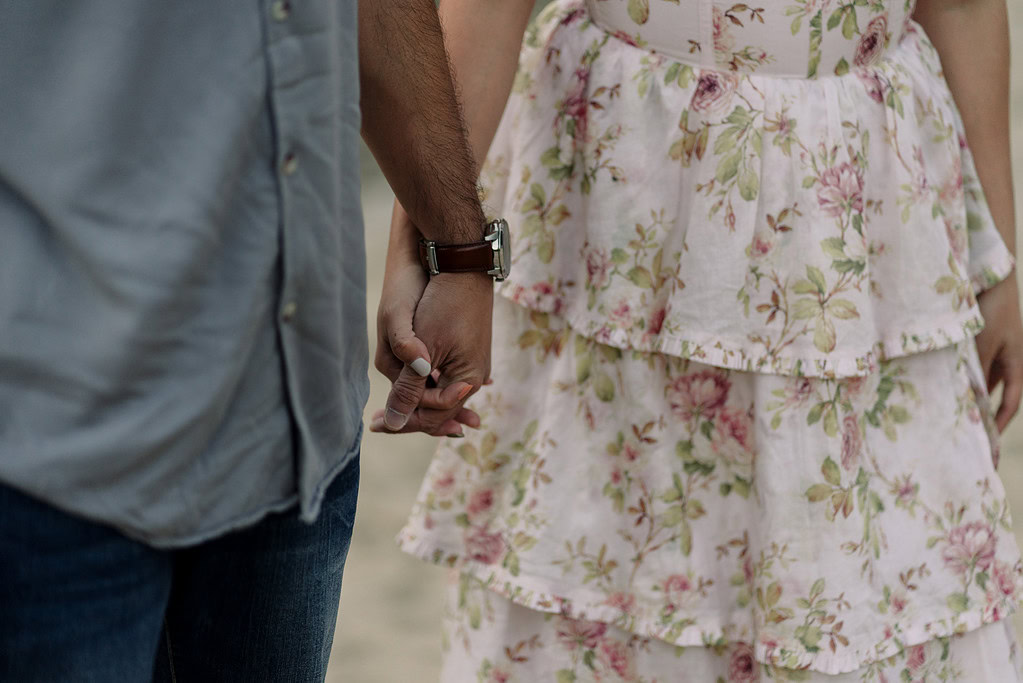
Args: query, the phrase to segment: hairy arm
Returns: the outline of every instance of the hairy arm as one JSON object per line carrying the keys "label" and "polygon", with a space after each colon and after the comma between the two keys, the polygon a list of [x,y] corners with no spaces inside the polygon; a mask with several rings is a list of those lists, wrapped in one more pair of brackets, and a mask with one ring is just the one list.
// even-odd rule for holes
{"label": "hairy arm", "polygon": [[[976,163],[978,175],[996,225],[1010,251],[1016,255],[1016,235],[1009,136],[1009,39],[1006,0],[920,0],[913,17],[924,29],[940,54],[943,71],[963,120],[967,138]],[[996,415],[997,426],[1002,431],[1018,410],[1023,389],[1023,332],[1016,275],[1008,278],[980,295],[980,307],[987,326],[977,338],[977,347],[990,390],[1003,383],[1002,400]]]}
{"label": "hairy arm", "polygon": [[436,10],[433,0],[371,0],[359,3],[359,46],[362,122],[362,135],[397,197],[424,236],[443,243],[480,241],[484,219],[476,190],[476,167],[467,143]]}

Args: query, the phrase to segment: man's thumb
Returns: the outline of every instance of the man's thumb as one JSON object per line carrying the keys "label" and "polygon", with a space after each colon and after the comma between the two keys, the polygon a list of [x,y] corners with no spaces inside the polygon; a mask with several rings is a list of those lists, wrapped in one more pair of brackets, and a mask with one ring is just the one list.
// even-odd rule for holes
{"label": "man's thumb", "polygon": [[426,380],[431,370],[429,355],[424,343],[412,334],[399,340],[395,340],[391,345],[393,354],[405,364],[392,386],[386,402],[384,420],[385,427],[392,431],[399,431],[404,427],[414,410],[418,407],[426,387]]}

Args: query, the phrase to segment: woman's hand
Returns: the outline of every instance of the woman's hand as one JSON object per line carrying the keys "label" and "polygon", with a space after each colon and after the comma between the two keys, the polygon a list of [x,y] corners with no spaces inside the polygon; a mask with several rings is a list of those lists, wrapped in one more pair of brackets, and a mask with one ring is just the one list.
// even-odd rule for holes
{"label": "woman's hand", "polygon": [[986,326],[976,339],[977,346],[989,393],[1002,383],[1002,398],[994,419],[999,432],[1003,431],[1019,409],[1023,387],[1023,326],[1016,278],[1014,274],[1005,280],[979,295],[978,299],[981,312],[986,322]]}

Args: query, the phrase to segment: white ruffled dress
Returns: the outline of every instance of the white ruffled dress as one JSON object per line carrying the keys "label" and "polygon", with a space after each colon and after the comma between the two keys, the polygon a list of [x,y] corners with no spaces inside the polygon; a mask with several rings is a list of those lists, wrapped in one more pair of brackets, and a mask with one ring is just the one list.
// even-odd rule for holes
{"label": "white ruffled dress", "polygon": [[1023,573],[996,464],[998,446],[973,337],[982,327],[975,294],[1005,277],[1014,265],[985,204],[960,120],[933,47],[912,19],[912,0],[765,0],[757,4],[698,0],[554,0],[527,32],[513,92],[483,173],[489,207],[512,223],[514,265],[495,302],[494,383],[472,398],[483,427],[465,439],[442,442],[399,543],[406,551],[462,572],[454,594],[445,680],[496,681],[1016,680],[1014,635],[1001,621],[1017,606]]}

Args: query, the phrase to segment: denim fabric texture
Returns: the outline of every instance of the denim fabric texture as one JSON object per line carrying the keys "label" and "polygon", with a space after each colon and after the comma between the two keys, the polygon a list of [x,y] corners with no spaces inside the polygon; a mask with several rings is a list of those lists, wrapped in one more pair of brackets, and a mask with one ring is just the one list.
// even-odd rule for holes
{"label": "denim fabric texture", "polygon": [[319,517],[311,524],[302,520],[296,507],[269,515],[255,525],[188,548],[159,551],[111,529],[68,514],[0,484],[0,679],[5,683],[51,683],[58,680],[79,683],[139,683],[185,681],[304,683],[324,680],[336,620],[343,570],[350,542],[358,494],[359,460],[357,456],[327,488]]}

